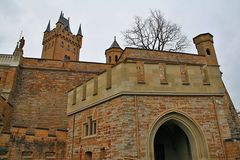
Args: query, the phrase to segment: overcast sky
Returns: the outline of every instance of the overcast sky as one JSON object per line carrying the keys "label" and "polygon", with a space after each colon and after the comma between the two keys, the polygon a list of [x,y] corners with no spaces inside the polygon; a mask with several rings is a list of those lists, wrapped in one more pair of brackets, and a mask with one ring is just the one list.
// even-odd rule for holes
{"label": "overcast sky", "polygon": [[[41,57],[43,32],[46,28],[48,21],[51,20],[51,30],[55,25],[62,10],[65,17],[70,17],[70,24],[72,32],[76,33],[79,25],[81,22],[84,38],[80,56],[80,60],[89,61],[105,62],[105,58],[104,51],[111,45],[114,36],[117,36],[117,40],[124,49],[123,38],[121,32],[130,27],[133,21],[135,15],[146,17],[149,13],[149,9],[160,9],[164,14],[167,19],[182,26],[183,33],[187,35],[190,40],[197,35],[203,33],[208,32],[214,35],[215,47],[221,71],[223,72],[223,79],[228,90],[236,107],[240,112],[240,71],[238,71],[240,55],[240,0],[201,0],[199,1],[191,0],[103,0],[15,0],[0,0],[0,53],[12,53],[19,38],[20,33],[22,29],[26,41],[24,49],[24,57]],[[196,53],[195,47],[193,43],[187,52]]]}

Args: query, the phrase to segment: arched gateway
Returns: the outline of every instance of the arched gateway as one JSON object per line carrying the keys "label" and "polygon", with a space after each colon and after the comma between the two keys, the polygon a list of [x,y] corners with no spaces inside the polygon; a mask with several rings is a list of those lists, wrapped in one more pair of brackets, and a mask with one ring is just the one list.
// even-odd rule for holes
{"label": "arched gateway", "polygon": [[206,142],[201,130],[198,126],[187,114],[174,111],[171,111],[160,116],[155,122],[151,128],[148,141],[148,159],[151,160],[208,160],[208,152]]}

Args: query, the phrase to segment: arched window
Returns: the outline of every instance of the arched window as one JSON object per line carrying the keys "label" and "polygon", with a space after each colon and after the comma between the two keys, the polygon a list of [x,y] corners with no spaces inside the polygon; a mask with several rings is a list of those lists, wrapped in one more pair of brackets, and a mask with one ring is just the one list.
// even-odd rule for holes
{"label": "arched window", "polygon": [[70,60],[70,56],[64,55],[64,60]]}
{"label": "arched window", "polygon": [[118,56],[116,54],[115,56],[115,62],[119,61],[118,60]]}
{"label": "arched window", "polygon": [[206,52],[209,57],[211,54],[210,49],[206,49]]}

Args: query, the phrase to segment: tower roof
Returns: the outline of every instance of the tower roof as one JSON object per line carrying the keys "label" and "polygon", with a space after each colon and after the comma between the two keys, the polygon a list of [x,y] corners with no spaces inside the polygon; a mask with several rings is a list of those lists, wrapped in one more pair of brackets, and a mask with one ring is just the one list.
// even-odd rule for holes
{"label": "tower roof", "polygon": [[68,19],[65,18],[63,12],[61,12],[59,19],[57,23],[62,23],[63,24],[63,28],[70,32],[71,32],[69,21],[69,17]]}
{"label": "tower roof", "polygon": [[47,26],[47,27],[45,31],[45,32],[49,32],[50,30],[50,19]]}
{"label": "tower roof", "polygon": [[78,35],[83,36],[82,33],[81,24],[80,24],[77,34]]}
{"label": "tower roof", "polygon": [[114,36],[114,40],[110,47],[111,48],[120,48],[121,50],[121,48],[116,40],[116,36]]}

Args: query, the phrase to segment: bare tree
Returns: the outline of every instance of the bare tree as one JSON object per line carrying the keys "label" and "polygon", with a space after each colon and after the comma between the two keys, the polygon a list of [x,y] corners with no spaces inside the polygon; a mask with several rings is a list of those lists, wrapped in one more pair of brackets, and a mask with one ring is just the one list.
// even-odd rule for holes
{"label": "bare tree", "polygon": [[150,12],[150,16],[145,19],[141,18],[143,17],[136,16],[132,28],[125,31],[123,33],[125,41],[128,46],[134,46],[140,48],[146,49],[150,49],[162,51],[182,51],[189,47],[189,41],[186,36],[181,33],[181,27],[176,24],[166,20],[160,10],[151,10]]}

